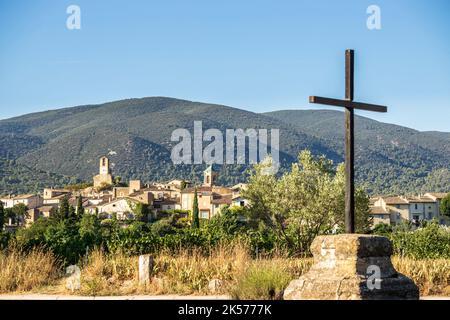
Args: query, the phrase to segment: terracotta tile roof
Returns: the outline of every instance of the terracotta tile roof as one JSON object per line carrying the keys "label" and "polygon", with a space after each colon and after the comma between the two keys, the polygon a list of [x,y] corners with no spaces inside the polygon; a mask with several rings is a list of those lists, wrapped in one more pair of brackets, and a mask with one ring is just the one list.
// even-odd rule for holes
{"label": "terracotta tile roof", "polygon": [[384,200],[386,204],[390,205],[401,204],[406,204],[410,203],[406,200],[400,197],[383,197],[383,201]]}
{"label": "terracotta tile roof", "polygon": [[213,197],[212,204],[231,204],[232,200],[232,195],[218,195],[217,197]]}
{"label": "terracotta tile roof", "polygon": [[[201,187],[197,187],[197,192],[212,192],[213,188],[214,187],[204,186],[199,186]],[[181,191],[181,193],[194,193],[195,191],[195,187],[190,187]]]}
{"label": "terracotta tile roof", "polygon": [[37,208],[36,209],[42,212],[47,212],[54,208],[57,208],[57,205],[44,205],[46,206],[42,206]]}
{"label": "terracotta tile roof", "polygon": [[436,201],[428,197],[424,196],[422,197],[409,197],[407,198],[410,203],[433,203]]}
{"label": "terracotta tile roof", "polygon": [[178,198],[174,199],[169,199],[159,200],[155,200],[154,203],[159,204],[163,204],[161,205],[168,204],[166,205],[176,204],[180,204],[180,199]]}
{"label": "terracotta tile roof", "polygon": [[12,199],[17,200],[26,199],[31,198],[35,196],[34,194],[21,194],[23,195],[19,195],[12,197]]}
{"label": "terracotta tile roof", "polygon": [[430,193],[426,193],[438,199],[442,199],[448,195],[448,193],[442,193],[428,192]]}
{"label": "terracotta tile roof", "polygon": [[388,214],[388,213],[383,207],[379,206],[372,206],[374,207],[370,207],[371,213],[372,214]]}

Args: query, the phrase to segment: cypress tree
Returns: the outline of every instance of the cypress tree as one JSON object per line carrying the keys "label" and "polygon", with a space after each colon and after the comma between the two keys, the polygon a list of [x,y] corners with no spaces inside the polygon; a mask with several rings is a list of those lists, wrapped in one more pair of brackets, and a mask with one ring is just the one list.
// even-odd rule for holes
{"label": "cypress tree", "polygon": [[4,222],[5,214],[3,204],[1,200],[0,202],[0,232],[2,232],[4,224]]}
{"label": "cypress tree", "polygon": [[79,195],[77,202],[76,214],[79,220],[84,214],[84,209],[82,203],[82,197],[83,196]]}
{"label": "cypress tree", "polygon": [[69,202],[67,196],[62,199],[61,200],[59,207],[59,213],[58,215],[60,220],[64,220],[69,218],[70,212],[70,207]]}
{"label": "cypress tree", "polygon": [[199,228],[199,213],[198,202],[197,193],[197,189],[195,189],[194,196],[192,216],[192,228]]}
{"label": "cypress tree", "polygon": [[72,220],[76,220],[77,219],[76,210],[72,205],[69,205],[69,211],[68,218]]}

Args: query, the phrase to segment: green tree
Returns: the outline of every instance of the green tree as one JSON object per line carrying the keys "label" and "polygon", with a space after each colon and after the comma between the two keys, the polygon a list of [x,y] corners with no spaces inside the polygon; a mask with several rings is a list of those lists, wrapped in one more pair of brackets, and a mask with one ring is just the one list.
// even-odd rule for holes
{"label": "green tree", "polygon": [[44,233],[45,241],[45,246],[51,250],[56,256],[62,258],[66,264],[74,264],[78,262],[80,257],[84,254],[86,249],[79,234],[77,224],[72,223],[69,219],[67,219],[60,221],[56,221],[52,223],[46,228]]}
{"label": "green tree", "polygon": [[80,194],[77,200],[76,214],[79,219],[84,215],[83,200],[81,195]]}
{"label": "green tree", "polygon": [[227,237],[233,237],[239,234],[243,229],[245,225],[244,221],[239,220],[245,216],[245,208],[241,207],[229,207],[227,206],[221,209],[220,213],[213,216],[206,225],[205,229],[210,232],[211,236],[216,237],[220,239]]}
{"label": "green tree", "polygon": [[71,205],[69,205],[69,219],[73,221],[76,221],[77,220],[76,209]]}
{"label": "green tree", "polygon": [[8,210],[6,211],[7,213],[8,218],[12,218],[15,222],[19,223],[24,221],[24,220],[28,215],[28,209],[26,205],[22,203],[18,203]]}
{"label": "green tree", "polygon": [[441,200],[440,209],[440,210],[442,214],[450,217],[450,193],[449,193]]}
{"label": "green tree", "polygon": [[102,240],[101,226],[100,221],[97,216],[88,214],[82,216],[79,225],[79,233],[83,243],[83,246],[86,247],[86,246],[93,247],[100,244]]}
{"label": "green tree", "polygon": [[115,178],[114,176],[114,180],[113,182],[114,186],[121,186],[121,182],[122,178],[120,176],[116,176]]}
{"label": "green tree", "polygon": [[192,215],[192,228],[199,228],[200,223],[199,222],[199,209],[198,204],[197,189],[195,189],[194,193],[194,197]]}
{"label": "green tree", "polygon": [[[293,163],[290,171],[286,172],[278,179],[272,169],[272,162],[270,158],[255,166],[249,180],[248,189],[243,192],[243,196],[249,199],[251,205],[248,211],[250,222],[254,227],[261,228],[261,222],[263,227],[271,229],[293,252],[304,253],[309,251],[310,244],[317,235],[344,231],[344,206],[345,182],[344,165],[339,165],[336,170],[332,161],[323,156],[314,158],[310,151],[304,150],[299,155],[297,163]],[[370,226],[369,211],[369,199],[364,190],[357,188],[355,193],[356,223],[357,232],[367,232]]]}
{"label": "green tree", "polygon": [[135,204],[133,208],[133,212],[135,217],[135,220],[143,222],[147,222],[148,220],[148,216],[150,212],[149,205],[144,203],[138,202],[140,203]]}
{"label": "green tree", "polygon": [[50,225],[57,221],[49,219],[42,217],[38,218],[30,227],[26,228],[19,228],[16,233],[16,239],[19,246],[26,249],[30,249],[36,246],[45,245],[45,232]]}
{"label": "green tree", "polygon": [[59,221],[63,220],[68,219],[70,215],[70,207],[68,199],[68,197],[66,196],[62,198],[59,204],[59,208],[57,217]]}

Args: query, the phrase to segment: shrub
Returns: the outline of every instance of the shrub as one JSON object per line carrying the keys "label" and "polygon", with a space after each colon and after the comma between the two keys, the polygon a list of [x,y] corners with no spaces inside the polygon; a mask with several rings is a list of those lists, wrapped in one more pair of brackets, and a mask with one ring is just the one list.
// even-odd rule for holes
{"label": "shrub", "polygon": [[238,277],[236,285],[232,292],[231,292],[234,299],[251,299],[253,300],[260,299],[266,300],[281,299],[284,289],[289,283],[292,277],[285,269],[279,265],[257,261]]}
{"label": "shrub", "polygon": [[450,259],[450,230],[446,227],[440,226],[435,222],[427,224],[425,227],[412,231],[395,231],[389,235],[393,243],[394,249],[394,253],[401,256],[417,259],[434,259],[443,258]]}
{"label": "shrub", "polygon": [[380,223],[376,225],[375,226],[372,231],[373,235],[374,234],[385,236],[388,236],[393,230],[392,226],[387,224],[381,223]]}
{"label": "shrub", "polygon": [[7,248],[10,241],[11,237],[10,233],[6,232],[4,232],[0,231],[0,250]]}

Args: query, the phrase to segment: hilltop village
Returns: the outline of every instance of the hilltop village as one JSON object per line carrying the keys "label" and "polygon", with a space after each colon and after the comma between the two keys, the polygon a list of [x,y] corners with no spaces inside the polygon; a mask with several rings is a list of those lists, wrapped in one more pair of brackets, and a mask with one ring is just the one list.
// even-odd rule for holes
{"label": "hilltop village", "polygon": [[145,185],[139,180],[131,180],[126,184],[115,184],[108,158],[104,156],[100,158],[99,167],[99,173],[93,177],[93,186],[75,190],[70,188],[62,189],[45,188],[41,194],[30,194],[1,196],[0,200],[5,208],[11,208],[21,204],[26,207],[27,213],[23,219],[15,219],[10,218],[6,221],[5,228],[14,229],[22,225],[28,226],[41,217],[49,218],[59,205],[63,198],[67,198],[71,206],[76,210],[80,200],[85,213],[96,214],[101,218],[116,218],[120,220],[131,220],[135,218],[134,210],[137,204],[145,204],[150,210],[152,215],[156,216],[160,213],[175,210],[181,210],[185,211],[192,210],[195,193],[197,191],[199,214],[199,219],[209,219],[218,213],[225,206],[247,206],[246,200],[242,198],[241,192],[247,185],[240,184],[230,187],[216,185],[217,172],[210,166],[205,170],[202,185],[193,187],[189,181],[175,179],[164,183],[154,183]]}
{"label": "hilltop village", "polygon": [[[69,188],[63,189],[45,188],[41,194],[30,194],[1,196],[0,200],[5,208],[12,208],[16,206],[22,206],[26,211],[25,215],[16,219],[10,217],[5,222],[4,229],[13,230],[21,226],[29,226],[41,217],[50,218],[64,198],[68,199],[69,205],[76,210],[80,202],[85,213],[96,214],[100,219],[113,218],[120,220],[135,220],[135,209],[138,204],[145,204],[155,219],[159,214],[179,210],[187,212],[192,210],[196,191],[198,201],[199,219],[210,219],[219,213],[226,206],[233,206],[244,207],[249,205],[248,200],[243,197],[242,192],[248,186],[242,183],[232,186],[222,186],[216,185],[217,174],[210,165],[203,173],[203,183],[199,186],[194,186],[188,181],[176,179],[164,183],[158,182],[144,185],[140,180],[130,180],[128,184],[116,183],[110,168],[109,159],[104,156],[99,159],[99,173],[93,177],[93,182],[91,186],[84,188]],[[373,226],[382,223],[391,225],[407,221],[415,222],[435,220],[444,225],[450,225],[450,218],[440,213],[440,201],[445,197],[447,193],[427,193],[422,195],[414,196],[374,197],[370,199],[370,207]]]}

